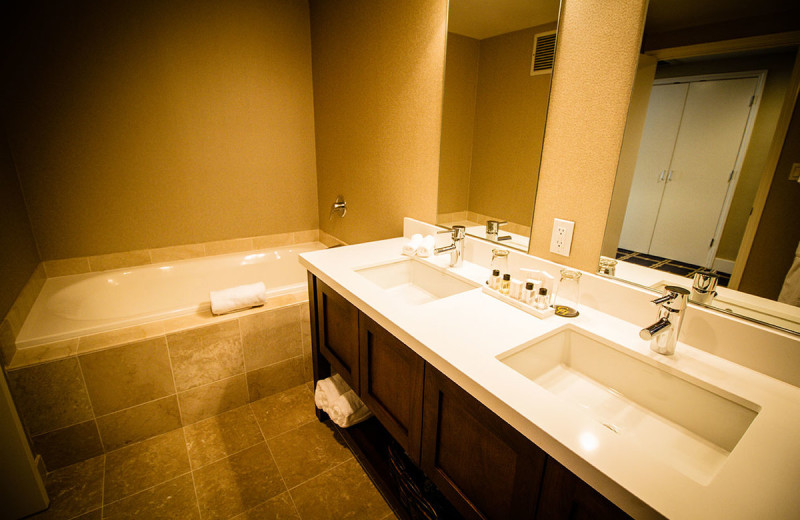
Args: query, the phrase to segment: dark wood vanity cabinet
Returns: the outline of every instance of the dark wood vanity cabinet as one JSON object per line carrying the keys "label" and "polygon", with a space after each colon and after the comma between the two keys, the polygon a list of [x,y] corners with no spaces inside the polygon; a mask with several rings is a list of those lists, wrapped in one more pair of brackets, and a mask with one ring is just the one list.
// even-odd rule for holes
{"label": "dark wood vanity cabinet", "polygon": [[424,360],[407,346],[363,313],[359,317],[360,341],[360,379],[361,399],[402,447],[415,463],[419,463],[422,411]]}
{"label": "dark wood vanity cabinet", "polygon": [[340,375],[356,393],[359,393],[360,374],[359,369],[359,346],[358,309],[343,297],[318,279],[315,279],[318,340],[318,347],[320,352],[328,361],[332,370]]}
{"label": "dark wood vanity cabinet", "polygon": [[[459,513],[444,514],[442,518],[499,519],[602,519],[619,520],[630,518],[612,503],[549,456],[532,442],[459,386],[426,362],[410,348],[313,275],[309,274],[309,288],[312,336],[312,355],[315,381],[336,372],[354,389],[379,421],[379,426],[372,420],[349,438],[365,441],[376,428],[391,436],[406,452]],[[372,476],[390,495],[393,480],[385,475]],[[374,447],[360,451],[373,457],[382,457]],[[385,463],[367,463],[371,468],[386,467]],[[321,421],[327,417],[318,412]]]}
{"label": "dark wood vanity cabinet", "polygon": [[548,457],[545,469],[539,504],[536,516],[537,520],[563,519],[576,520],[631,520],[629,516],[601,494],[568,470],[554,459]]}
{"label": "dark wood vanity cabinet", "polygon": [[453,382],[428,365],[425,376],[423,433],[422,438],[422,469],[465,518],[508,519],[534,518],[546,456],[543,451]]}

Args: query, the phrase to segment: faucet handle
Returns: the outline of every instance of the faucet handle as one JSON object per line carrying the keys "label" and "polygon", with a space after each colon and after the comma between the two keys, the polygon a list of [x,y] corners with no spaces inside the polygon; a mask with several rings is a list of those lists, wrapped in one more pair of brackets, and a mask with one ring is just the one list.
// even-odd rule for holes
{"label": "faucet handle", "polygon": [[465,232],[466,228],[462,225],[452,225],[451,229],[447,229],[439,231],[437,231],[437,235],[446,233],[451,234],[453,241],[461,240],[465,238]]}
{"label": "faucet handle", "polygon": [[683,310],[686,306],[690,292],[685,288],[678,286],[665,286],[664,289],[665,294],[662,296],[653,300],[652,303],[660,305],[672,302],[677,300],[679,308],[673,310]]}
{"label": "faucet handle", "polygon": [[672,300],[678,295],[675,294],[668,293],[664,295],[652,300],[651,303],[658,305],[659,305]]}

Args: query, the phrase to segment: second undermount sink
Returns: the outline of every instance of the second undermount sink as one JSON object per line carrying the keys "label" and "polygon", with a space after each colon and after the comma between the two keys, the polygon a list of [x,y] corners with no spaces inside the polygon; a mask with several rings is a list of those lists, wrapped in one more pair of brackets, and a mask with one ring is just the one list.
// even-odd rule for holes
{"label": "second undermount sink", "polygon": [[656,457],[701,484],[708,484],[723,465],[760,410],[759,406],[723,390],[680,374],[659,368],[653,360],[568,324],[542,338],[496,356],[502,362],[553,394],[585,410],[608,429],[645,448]]}
{"label": "second undermount sink", "polygon": [[475,289],[473,285],[452,276],[444,271],[420,261],[407,259],[359,269],[355,271],[385,290],[394,300],[413,305],[424,304],[470,290]]}

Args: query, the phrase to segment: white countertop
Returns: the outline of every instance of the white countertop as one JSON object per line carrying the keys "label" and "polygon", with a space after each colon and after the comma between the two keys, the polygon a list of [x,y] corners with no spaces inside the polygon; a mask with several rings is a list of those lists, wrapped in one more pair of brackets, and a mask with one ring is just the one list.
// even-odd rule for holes
{"label": "white countertop", "polygon": [[[404,239],[400,238],[306,253],[299,260],[306,268],[543,449],[562,464],[636,518],[783,518],[800,518],[800,403],[799,388],[679,342],[673,358],[651,353],[648,343],[637,336],[641,327],[584,306],[578,319],[552,317],[541,320],[483,293],[479,288],[421,305],[401,304],[353,269],[404,259],[400,252]],[[705,485],[677,470],[656,453],[608,429],[583,410],[563,400],[496,359],[498,355],[568,324],[622,345],[672,372],[676,371],[756,404],[761,410],[716,474]],[[449,269],[457,276],[482,284],[489,270],[465,261],[463,268]],[[445,267],[450,255],[421,260]]]}

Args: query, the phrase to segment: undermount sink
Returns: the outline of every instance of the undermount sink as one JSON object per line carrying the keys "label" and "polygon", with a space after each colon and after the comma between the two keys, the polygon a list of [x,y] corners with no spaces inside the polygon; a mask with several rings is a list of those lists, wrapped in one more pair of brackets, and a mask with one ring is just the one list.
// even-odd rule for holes
{"label": "undermount sink", "polygon": [[587,411],[608,429],[645,448],[652,454],[694,480],[704,485],[709,483],[722,466],[760,410],[759,406],[720,389],[658,367],[653,360],[599,337],[567,324],[535,342],[522,345],[497,356],[499,360],[553,394]]}
{"label": "undermount sink", "polygon": [[454,277],[442,270],[417,260],[407,259],[370,267],[358,269],[355,271],[383,289],[397,301],[401,301],[407,304],[415,305],[424,304],[470,290],[475,289],[473,285]]}

